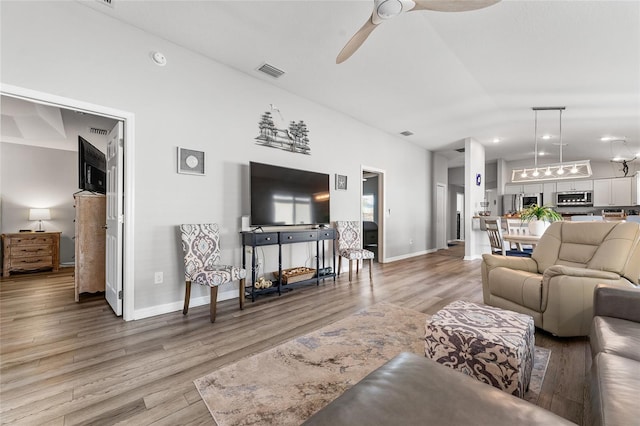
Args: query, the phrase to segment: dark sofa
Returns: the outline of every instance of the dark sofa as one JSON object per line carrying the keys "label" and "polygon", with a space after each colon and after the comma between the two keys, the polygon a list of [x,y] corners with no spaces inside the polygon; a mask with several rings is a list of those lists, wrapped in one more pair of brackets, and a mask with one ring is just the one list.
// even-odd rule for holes
{"label": "dark sofa", "polygon": [[597,426],[605,425],[610,426],[640,424],[640,288],[617,288],[599,284],[594,290],[594,316],[589,337],[593,359],[591,374],[591,424]]}
{"label": "dark sofa", "polygon": [[573,423],[537,406],[433,361],[423,356],[410,353],[402,353],[370,374],[307,420],[304,425],[350,426],[355,425],[435,425],[439,426],[478,425],[504,426],[543,425],[575,425]]}

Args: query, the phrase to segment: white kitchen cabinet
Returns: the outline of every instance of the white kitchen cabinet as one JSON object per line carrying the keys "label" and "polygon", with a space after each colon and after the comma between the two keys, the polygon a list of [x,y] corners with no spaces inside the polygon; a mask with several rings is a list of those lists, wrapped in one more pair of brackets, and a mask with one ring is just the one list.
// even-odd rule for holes
{"label": "white kitchen cabinet", "polygon": [[556,188],[557,192],[576,191],[589,191],[594,190],[595,192],[594,185],[594,180],[570,180],[566,181],[556,182]]}
{"label": "white kitchen cabinet", "polygon": [[632,205],[636,206],[640,205],[640,172],[637,172],[633,178],[632,179]]}
{"label": "white kitchen cabinet", "polygon": [[593,181],[593,197],[594,207],[628,206],[632,205],[632,177],[622,177],[624,178],[597,179]]}
{"label": "white kitchen cabinet", "polygon": [[543,205],[554,206],[556,205],[555,193],[557,192],[557,187],[555,182],[548,182],[543,184]]}
{"label": "white kitchen cabinet", "polygon": [[505,189],[504,194],[535,194],[543,192],[543,185],[539,183],[525,184],[514,184],[508,183],[510,184],[505,184]]}
{"label": "white kitchen cabinet", "polygon": [[523,185],[519,184],[505,184],[504,194],[519,194],[523,193]]}
{"label": "white kitchen cabinet", "polygon": [[523,184],[523,193],[528,194],[538,194],[543,192],[543,185],[540,183],[537,183],[533,184]]}

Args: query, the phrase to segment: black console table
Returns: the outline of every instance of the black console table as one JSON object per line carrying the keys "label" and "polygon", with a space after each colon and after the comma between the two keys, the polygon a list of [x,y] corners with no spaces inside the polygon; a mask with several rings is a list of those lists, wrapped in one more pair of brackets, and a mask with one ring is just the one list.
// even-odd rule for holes
{"label": "black console table", "polygon": [[[319,229],[276,231],[256,232],[257,231],[242,232],[242,258],[243,266],[246,270],[246,247],[252,247],[251,262],[251,287],[245,287],[245,295],[250,296],[252,301],[259,295],[277,292],[280,296],[283,287],[282,278],[282,246],[288,244],[311,242],[316,242],[316,272],[315,277],[286,285],[286,289],[310,283],[319,285],[320,281],[331,277],[335,280],[336,232],[335,228],[321,228]],[[256,275],[256,246],[278,245],[278,278],[277,285],[264,289],[255,289]],[[332,263],[330,271],[321,275],[321,271],[326,271],[325,258],[325,243],[328,239],[332,241]]]}

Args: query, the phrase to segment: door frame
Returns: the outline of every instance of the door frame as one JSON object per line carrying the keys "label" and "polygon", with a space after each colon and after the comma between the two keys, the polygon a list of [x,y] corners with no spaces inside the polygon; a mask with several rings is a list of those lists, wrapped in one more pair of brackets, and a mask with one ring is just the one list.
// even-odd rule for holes
{"label": "door frame", "polygon": [[134,163],[135,116],[133,113],[104,106],[12,85],[0,83],[0,93],[3,95],[45,105],[63,108],[90,114],[102,116],[118,120],[124,122],[124,151],[123,190],[125,195],[124,200],[124,225],[122,246],[123,252],[123,258],[117,260],[122,263],[123,279],[123,320],[128,321],[134,319],[134,256],[134,187]]}
{"label": "door frame", "polygon": [[362,200],[364,188],[362,177],[364,172],[370,172],[378,174],[378,222],[378,263],[386,263],[385,236],[385,213],[386,197],[385,170],[370,166],[361,165],[360,176],[359,180],[360,184],[360,194],[359,198],[360,214],[360,222],[362,222]]}

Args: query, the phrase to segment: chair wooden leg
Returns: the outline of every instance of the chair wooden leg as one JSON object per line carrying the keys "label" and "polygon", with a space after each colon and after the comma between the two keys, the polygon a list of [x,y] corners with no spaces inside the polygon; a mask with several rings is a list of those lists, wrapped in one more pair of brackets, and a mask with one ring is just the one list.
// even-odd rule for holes
{"label": "chair wooden leg", "polygon": [[352,268],[353,260],[350,259],[349,262],[349,280],[351,283],[352,279]]}
{"label": "chair wooden leg", "polygon": [[369,259],[369,277],[371,281],[372,279],[372,271],[373,259]]}
{"label": "chair wooden leg", "polygon": [[191,282],[192,281],[186,281],[185,292],[185,297],[183,311],[183,315],[186,315],[188,311],[190,298]]}
{"label": "chair wooden leg", "polygon": [[211,289],[210,293],[211,297],[210,304],[210,323],[214,323],[216,318],[217,296],[218,292],[218,288],[217,286],[213,286],[209,288]]}
{"label": "chair wooden leg", "polygon": [[244,306],[245,298],[245,279],[241,279],[239,285],[239,300],[240,310],[243,310]]}
{"label": "chair wooden leg", "polygon": [[356,274],[359,274],[359,270],[360,260],[357,259],[356,262]]}
{"label": "chair wooden leg", "polygon": [[338,269],[337,274],[339,277],[341,270],[342,256],[339,256],[338,259]]}

